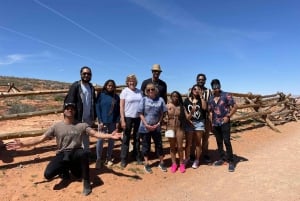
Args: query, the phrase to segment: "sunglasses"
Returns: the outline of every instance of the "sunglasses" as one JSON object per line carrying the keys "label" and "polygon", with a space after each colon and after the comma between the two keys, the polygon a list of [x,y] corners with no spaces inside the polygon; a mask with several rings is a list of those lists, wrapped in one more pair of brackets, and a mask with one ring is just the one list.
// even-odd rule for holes
{"label": "sunglasses", "polygon": [[198,79],[198,81],[207,81],[204,79]]}
{"label": "sunglasses", "polygon": [[85,72],[83,72],[82,75],[86,75],[91,76],[91,73]]}
{"label": "sunglasses", "polygon": [[151,88],[146,90],[147,92],[154,91],[155,91],[155,88]]}

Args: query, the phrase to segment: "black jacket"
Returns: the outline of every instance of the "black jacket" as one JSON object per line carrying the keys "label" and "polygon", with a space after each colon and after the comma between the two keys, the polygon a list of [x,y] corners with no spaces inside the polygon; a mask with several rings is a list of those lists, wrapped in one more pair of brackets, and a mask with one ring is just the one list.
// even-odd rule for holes
{"label": "black jacket", "polygon": [[[82,97],[83,95],[81,87],[81,80],[74,82],[70,87],[66,97],[65,98],[64,103],[75,103],[76,105],[76,110],[75,119],[80,122],[82,122],[83,106]],[[95,108],[96,98],[95,90],[94,86],[90,83],[89,84],[91,89],[92,97],[91,110],[92,120],[95,120],[96,116],[96,112]]]}

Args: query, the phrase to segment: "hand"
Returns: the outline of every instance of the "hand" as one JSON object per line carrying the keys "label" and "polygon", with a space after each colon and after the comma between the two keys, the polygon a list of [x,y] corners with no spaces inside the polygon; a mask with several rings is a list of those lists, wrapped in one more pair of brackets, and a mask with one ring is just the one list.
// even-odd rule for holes
{"label": "hand", "polygon": [[120,132],[119,133],[117,129],[113,131],[111,135],[111,139],[116,139],[114,140],[121,139],[123,138],[123,133]]}
{"label": "hand", "polygon": [[19,140],[21,139],[15,139],[14,141],[10,142],[9,141],[6,145],[6,149],[9,150],[13,150],[20,149],[22,146],[23,145],[21,141]]}

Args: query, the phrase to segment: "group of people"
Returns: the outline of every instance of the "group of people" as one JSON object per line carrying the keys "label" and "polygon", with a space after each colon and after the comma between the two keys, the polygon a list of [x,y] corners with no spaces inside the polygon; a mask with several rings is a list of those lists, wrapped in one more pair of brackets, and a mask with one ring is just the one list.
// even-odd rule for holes
{"label": "group of people", "polygon": [[[120,158],[120,164],[122,168],[126,167],[129,161],[129,151],[131,140],[133,138],[133,150],[131,155],[138,164],[144,165],[144,170],[148,173],[152,173],[153,164],[150,164],[149,155],[151,151],[151,138],[155,146],[155,152],[159,160],[158,167],[166,173],[167,168],[164,162],[164,157],[161,128],[164,123],[167,129],[174,131],[174,137],[169,138],[171,162],[170,171],[174,174],[177,170],[184,173],[188,164],[192,161],[192,168],[198,168],[201,156],[207,162],[211,162],[208,152],[208,140],[211,130],[215,135],[220,159],[212,164],[218,167],[228,161],[228,171],[235,171],[232,147],[230,140],[230,119],[238,107],[231,95],[221,90],[221,84],[219,80],[215,79],[211,81],[211,90],[205,87],[206,79],[205,74],[198,74],[196,80],[187,97],[183,100],[182,95],[177,91],[172,92],[168,100],[167,95],[167,84],[159,78],[162,71],[159,64],[154,64],[151,69],[152,77],[143,81],[140,90],[137,86],[138,82],[136,75],[132,74],[126,77],[126,86],[118,96],[116,92],[116,84],[114,80],[106,80],[101,92],[97,94],[91,82],[92,74],[91,68],[85,66],[80,69],[81,80],[74,82],[71,86],[64,101],[64,119],[50,127],[42,136],[30,139],[17,139],[7,144],[7,149],[16,149],[26,146],[31,146],[52,138],[56,137],[58,151],[46,168],[44,175],[47,180],[51,179],[58,175],[64,179],[68,179],[72,175],[83,178],[83,195],[91,194],[91,189],[89,177],[89,164],[90,150],[89,135],[98,138],[96,145],[96,158],[95,168],[100,169],[102,165],[103,140],[108,140],[105,164],[109,166],[114,165],[113,152],[115,139],[122,139]],[[91,128],[97,120],[98,130]],[[226,152],[224,151],[223,144],[225,144]],[[179,158],[177,163],[177,153]]]}

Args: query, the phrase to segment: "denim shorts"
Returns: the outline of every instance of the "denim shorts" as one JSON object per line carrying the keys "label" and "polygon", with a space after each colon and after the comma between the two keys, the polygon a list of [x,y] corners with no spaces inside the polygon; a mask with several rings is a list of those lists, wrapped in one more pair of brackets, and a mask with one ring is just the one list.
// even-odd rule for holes
{"label": "denim shorts", "polygon": [[198,122],[194,121],[193,122],[192,121],[193,127],[191,126],[187,126],[185,129],[185,131],[189,132],[190,131],[205,131],[205,120],[203,119],[204,120],[196,121]]}

